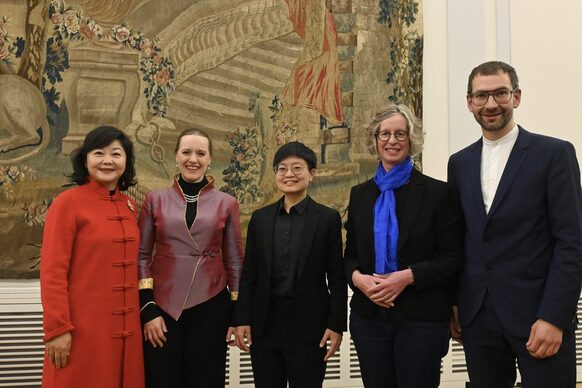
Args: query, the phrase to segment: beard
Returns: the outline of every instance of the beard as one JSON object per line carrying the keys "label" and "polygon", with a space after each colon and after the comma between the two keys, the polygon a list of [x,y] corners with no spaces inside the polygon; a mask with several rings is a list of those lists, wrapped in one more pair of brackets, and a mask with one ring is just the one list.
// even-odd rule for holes
{"label": "beard", "polygon": [[[474,114],[475,119],[480,125],[483,130],[489,132],[498,132],[504,130],[507,126],[512,120],[512,112],[505,109],[499,107],[497,109],[490,111],[483,110],[480,112]],[[487,114],[500,114],[494,121],[487,120],[485,116]]]}

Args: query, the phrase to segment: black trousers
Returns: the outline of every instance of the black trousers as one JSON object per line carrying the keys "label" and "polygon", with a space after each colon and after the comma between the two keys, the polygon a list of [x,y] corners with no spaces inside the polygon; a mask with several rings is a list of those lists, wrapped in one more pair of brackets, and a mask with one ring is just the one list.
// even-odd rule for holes
{"label": "black trousers", "polygon": [[370,318],[364,317],[352,312],[350,318],[350,330],[358,356],[363,383],[366,388],[437,388],[440,383],[440,375],[441,361],[448,351],[449,343],[448,321],[394,320],[385,308],[377,317]]}
{"label": "black trousers", "polygon": [[516,380],[516,359],[520,371],[522,386],[526,388],[574,388],[576,384],[576,370],[575,337],[573,331],[564,332],[561,346],[557,354],[551,357],[543,359],[536,359],[529,354],[526,348],[527,337],[519,337],[507,332],[503,326],[487,294],[481,309],[471,324],[463,329],[462,334],[471,388],[513,388]]}
{"label": "black trousers", "polygon": [[153,348],[149,342],[144,342],[144,351],[146,382],[147,388],[219,388],[225,386],[226,351],[227,347],[225,340],[230,320],[230,297],[227,289],[206,302],[183,311],[177,322],[163,311],[163,316],[167,329],[166,337],[167,341],[163,347]]}
{"label": "black trousers", "polygon": [[268,318],[264,332],[258,337],[253,337],[253,343],[251,347],[251,359],[255,384],[255,388],[286,388],[288,383],[290,388],[321,388],[324,380],[326,367],[324,357],[327,351],[326,347],[320,348],[318,342],[307,341],[299,331],[296,316],[291,307],[291,303],[278,299],[270,302]]}

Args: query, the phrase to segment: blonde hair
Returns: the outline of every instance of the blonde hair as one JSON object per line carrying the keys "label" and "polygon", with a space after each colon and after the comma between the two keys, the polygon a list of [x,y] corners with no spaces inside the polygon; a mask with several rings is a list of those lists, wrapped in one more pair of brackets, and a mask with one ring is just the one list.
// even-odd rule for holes
{"label": "blonde hair", "polygon": [[400,104],[387,104],[377,110],[366,129],[367,135],[367,148],[373,155],[377,155],[377,140],[375,136],[379,129],[381,122],[386,119],[397,114],[399,114],[403,116],[406,122],[409,133],[409,137],[410,147],[409,154],[414,157],[418,155],[422,152],[424,141],[424,133],[422,130],[422,125],[420,119],[417,118],[407,106]]}

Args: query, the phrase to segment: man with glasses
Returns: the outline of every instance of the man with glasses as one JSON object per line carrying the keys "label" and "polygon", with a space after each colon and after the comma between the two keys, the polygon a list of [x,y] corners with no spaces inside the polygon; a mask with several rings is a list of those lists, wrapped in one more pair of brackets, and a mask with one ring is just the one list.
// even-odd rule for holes
{"label": "man with glasses", "polygon": [[278,201],[254,212],[248,226],[245,259],[234,320],[236,328],[236,345],[243,351],[250,351],[255,384],[256,388],[285,388],[289,382],[289,388],[313,388],[322,386],[325,374],[326,362],[334,354],[341,344],[342,334],[347,328],[347,285],[344,277],[342,259],[341,222],[339,213],[316,202],[307,195],[307,190],[315,175],[316,156],[313,150],[298,142],[291,142],[282,146],[275,154],[273,164],[277,188],[283,193],[283,197]]}
{"label": "man with glasses", "polygon": [[468,107],[481,127],[483,138],[450,157],[449,164],[449,183],[458,199],[465,223],[465,267],[459,278],[457,294],[458,311],[454,311],[450,327],[452,336],[464,345],[471,387],[513,388],[516,378],[515,364],[517,360],[523,387],[573,388],[576,382],[575,345],[576,312],[582,279],[582,198],[579,167],[573,146],[569,142],[528,132],[514,121],[513,110],[519,107],[522,95],[515,69],[505,62],[485,62],[475,68],[469,76],[467,98]]}

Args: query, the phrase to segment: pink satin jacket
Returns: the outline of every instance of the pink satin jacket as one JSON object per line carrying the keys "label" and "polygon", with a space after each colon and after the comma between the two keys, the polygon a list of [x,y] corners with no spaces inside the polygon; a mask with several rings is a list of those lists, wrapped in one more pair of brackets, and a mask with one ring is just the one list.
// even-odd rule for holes
{"label": "pink satin jacket", "polygon": [[186,203],[181,189],[176,179],[172,187],[150,192],[143,205],[139,219],[141,242],[139,253],[139,279],[153,278],[154,298],[159,307],[177,320],[184,309],[197,305],[208,300],[223,290],[227,284],[232,296],[237,296],[243,261],[240,231],[239,206],[235,198],[214,188],[214,179],[209,178],[210,182],[200,190],[196,219],[189,230],[185,221]]}

